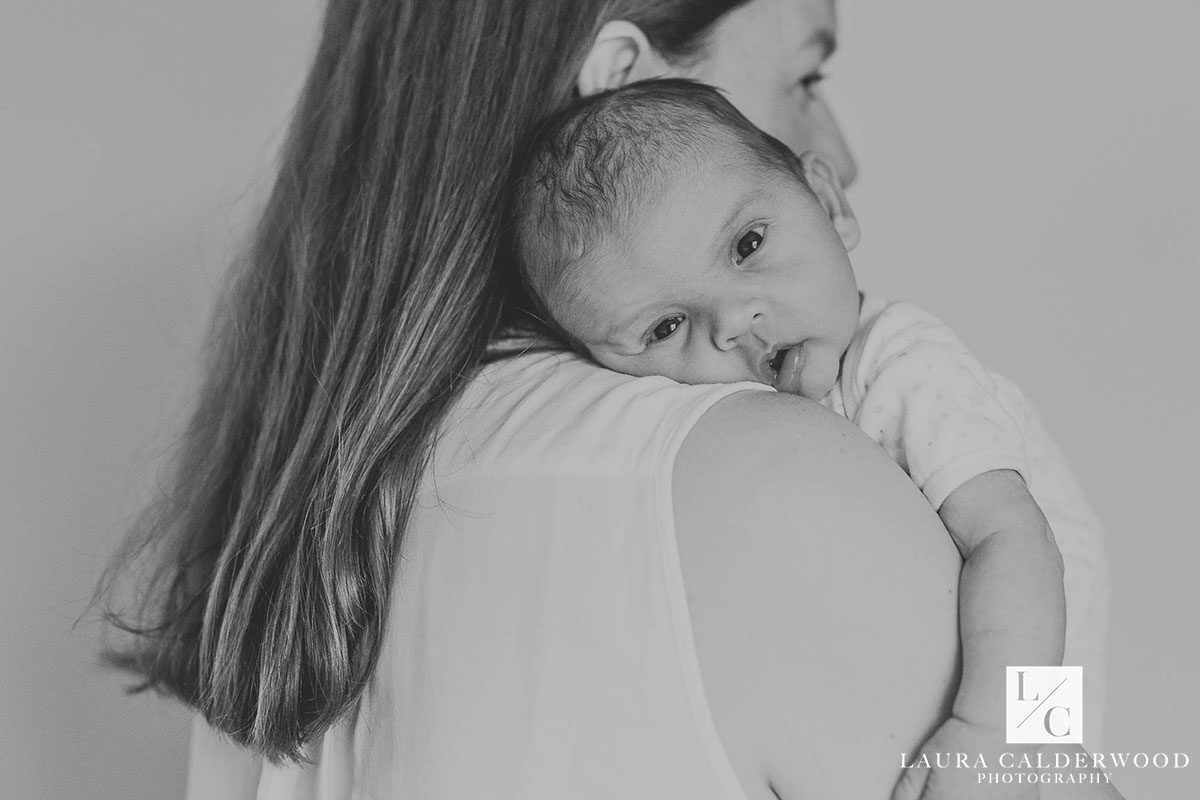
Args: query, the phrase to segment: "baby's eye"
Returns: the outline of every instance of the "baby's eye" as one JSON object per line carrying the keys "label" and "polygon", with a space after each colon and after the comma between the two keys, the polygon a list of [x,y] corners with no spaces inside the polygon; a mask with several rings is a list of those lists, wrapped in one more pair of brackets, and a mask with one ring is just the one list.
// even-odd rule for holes
{"label": "baby's eye", "polygon": [[651,330],[648,335],[648,339],[649,343],[655,343],[669,338],[682,324],[685,318],[683,315],[673,315],[657,323]]}
{"label": "baby's eye", "polygon": [[759,249],[765,238],[766,224],[757,224],[742,234],[736,243],[732,260],[735,265],[740,265],[755,252]]}

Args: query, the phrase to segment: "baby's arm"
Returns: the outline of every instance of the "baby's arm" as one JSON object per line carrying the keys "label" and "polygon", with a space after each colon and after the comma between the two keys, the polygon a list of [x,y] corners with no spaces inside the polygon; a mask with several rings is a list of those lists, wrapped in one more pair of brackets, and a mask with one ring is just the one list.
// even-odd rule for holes
{"label": "baby's arm", "polygon": [[[1005,743],[1005,665],[1060,664],[1064,654],[1065,620],[1062,558],[1044,514],[1026,487],[1033,468],[1021,408],[1011,406],[1007,392],[946,326],[911,305],[873,303],[874,309],[864,303],[865,324],[843,361],[842,400],[848,415],[901,465],[937,509],[965,560],[960,583],[960,625],[963,650],[963,675],[950,718],[921,747],[921,754],[953,752],[978,753],[993,765],[1002,753],[1027,749]],[[966,797],[1037,797],[1037,785],[981,786],[969,770],[935,767],[931,769],[905,769],[892,800],[960,800]]]}
{"label": "baby's arm", "polygon": [[[938,511],[965,560],[960,579],[959,614],[964,670],[950,716],[924,744],[921,753],[963,752],[984,757],[988,764],[998,764],[1001,752],[1034,752],[1035,746],[1005,744],[1005,667],[1009,665],[1060,665],[1064,648],[1065,616],[1062,560],[1047,521],[1018,473],[1004,468],[982,472],[952,491]],[[1038,797],[1037,785],[991,786],[981,784],[970,770],[936,768],[919,771],[907,769],[892,796],[892,800],[960,800],[965,797],[1029,799]]]}
{"label": "baby's arm", "polygon": [[[1031,472],[1022,420],[1004,403],[1004,390],[952,332],[932,315],[905,303],[885,304],[865,326],[843,360],[843,396],[847,414],[903,467],[937,510],[965,560],[960,587],[960,622],[965,672],[954,711],[965,720],[1004,731],[1005,665],[1062,664],[1065,624],[1062,558],[1044,514],[1025,484]],[[868,314],[880,301],[863,302]]]}
{"label": "baby's arm", "polygon": [[1009,470],[993,470],[978,475],[951,492],[938,511],[965,561],[960,580],[960,624],[963,653],[963,675],[951,713],[963,722],[1001,731],[1005,728],[1005,665],[1061,665],[1065,627],[1062,559],[1048,523],[1019,474]]}

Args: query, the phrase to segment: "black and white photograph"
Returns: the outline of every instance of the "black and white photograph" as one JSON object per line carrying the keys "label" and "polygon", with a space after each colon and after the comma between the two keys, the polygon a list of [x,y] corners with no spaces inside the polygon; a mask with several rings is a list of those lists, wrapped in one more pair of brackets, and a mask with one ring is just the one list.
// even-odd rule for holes
{"label": "black and white photograph", "polygon": [[1155,800],[1195,796],[1200,781],[1200,336],[1200,47],[1200,5],[1185,2],[766,0],[223,0],[200,4],[7,0],[0,9],[0,454],[0,796],[23,800],[663,800]]}

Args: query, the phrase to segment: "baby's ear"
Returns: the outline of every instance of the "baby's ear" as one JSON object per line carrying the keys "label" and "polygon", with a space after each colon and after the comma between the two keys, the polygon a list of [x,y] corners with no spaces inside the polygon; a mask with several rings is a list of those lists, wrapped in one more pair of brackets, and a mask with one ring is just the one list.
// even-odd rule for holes
{"label": "baby's ear", "polygon": [[860,236],[860,228],[856,218],[848,203],[840,181],[831,165],[814,152],[809,151],[799,157],[804,177],[824,208],[839,235],[847,251],[852,250],[858,243]]}
{"label": "baby's ear", "polygon": [[602,26],[584,60],[577,78],[576,87],[580,96],[584,97],[623,86],[636,81],[656,77],[668,77],[672,75],[669,65],[653,48],[644,34],[636,24],[622,20],[613,20]]}

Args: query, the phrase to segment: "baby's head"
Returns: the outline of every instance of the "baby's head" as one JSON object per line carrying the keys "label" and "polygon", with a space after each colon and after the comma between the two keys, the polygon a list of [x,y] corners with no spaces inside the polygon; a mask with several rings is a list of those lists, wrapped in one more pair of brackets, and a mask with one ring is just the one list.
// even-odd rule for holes
{"label": "baby's head", "polygon": [[632,375],[663,375],[689,384],[756,380],[818,400],[835,383],[841,358],[856,328],[859,299],[847,252],[859,234],[831,168],[811,154],[797,158],[780,143],[757,129],[713,88],[681,79],[641,82],[586,99],[544,121],[532,135],[514,193],[513,230],[516,253],[529,291],[549,318],[574,344],[605,366]]}

